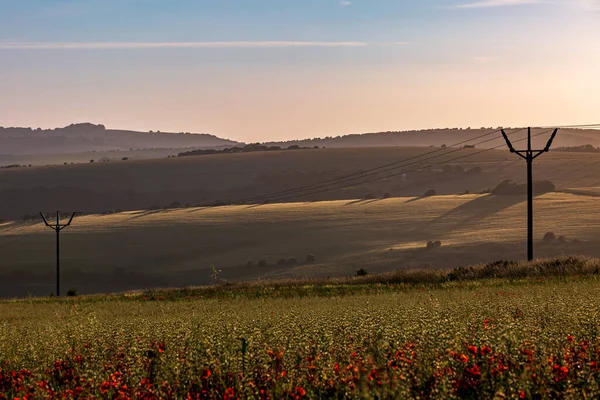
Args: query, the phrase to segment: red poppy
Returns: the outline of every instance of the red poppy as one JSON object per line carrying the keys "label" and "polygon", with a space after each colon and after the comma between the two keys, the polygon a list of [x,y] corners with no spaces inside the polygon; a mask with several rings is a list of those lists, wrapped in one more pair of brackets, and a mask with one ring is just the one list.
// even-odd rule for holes
{"label": "red poppy", "polygon": [[235,393],[233,388],[227,388],[225,391],[224,396],[224,400],[233,400],[235,397]]}
{"label": "red poppy", "polygon": [[470,377],[474,379],[479,379],[481,376],[481,371],[478,365],[475,365],[470,368],[467,368],[467,372]]}
{"label": "red poppy", "polygon": [[474,355],[477,355],[478,351],[478,348],[475,346],[471,346],[473,345],[469,346],[468,347],[468,351]]}

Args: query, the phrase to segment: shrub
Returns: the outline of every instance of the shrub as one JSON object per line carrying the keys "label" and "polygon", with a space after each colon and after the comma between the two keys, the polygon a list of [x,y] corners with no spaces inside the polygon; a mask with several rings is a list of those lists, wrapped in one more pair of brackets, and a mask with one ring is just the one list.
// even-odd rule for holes
{"label": "shrub", "polygon": [[385,192],[383,196],[384,199],[387,199],[391,197],[390,193],[389,192]]}
{"label": "shrub", "polygon": [[88,162],[93,163],[96,161],[93,159],[92,159]]}
{"label": "shrub", "polygon": [[261,267],[266,267],[268,264],[266,260],[261,260],[258,262],[258,266]]}
{"label": "shrub", "polygon": [[356,276],[364,276],[368,275],[368,272],[363,268],[360,269],[356,271]]}
{"label": "shrub", "polygon": [[307,256],[305,262],[307,264],[311,264],[316,262],[316,259],[314,255],[310,254],[308,255]]}
{"label": "shrub", "polygon": [[218,282],[219,280],[219,274],[222,272],[219,268],[218,270],[214,265],[211,265],[211,270],[210,274],[211,282],[214,284]]}
{"label": "shrub", "polygon": [[292,257],[293,258],[291,258],[287,261],[288,265],[292,265],[290,266],[296,265],[298,264],[297,259]]}
{"label": "shrub", "polygon": [[69,289],[66,294],[69,297],[74,297],[78,295],[77,290],[72,288],[73,289]]}
{"label": "shrub", "polygon": [[556,188],[555,184],[552,182],[548,180],[543,180],[545,181],[538,181],[534,182],[534,192],[537,194],[541,194],[545,193],[554,192]]}
{"label": "shrub", "polygon": [[496,186],[491,192],[492,194],[497,195],[516,195],[525,193],[526,189],[526,185],[520,185],[510,180],[505,180]]}
{"label": "shrub", "polygon": [[562,235],[558,237],[558,242],[562,244],[566,243],[567,241],[565,236],[563,235]]}
{"label": "shrub", "polygon": [[437,248],[441,247],[442,244],[441,241],[437,240],[439,241],[428,241],[426,245],[426,248]]}
{"label": "shrub", "polygon": [[[518,184],[510,180],[505,180],[499,184],[493,189],[491,193],[495,195],[516,195],[525,194],[527,190],[527,184]],[[553,182],[546,180],[544,181],[538,181],[534,182],[534,194],[542,194],[555,191],[555,186]]]}
{"label": "shrub", "polygon": [[277,263],[277,266],[284,266],[288,263],[287,262],[285,258],[281,258]]}
{"label": "shrub", "polygon": [[543,240],[543,241],[548,243],[553,242],[556,240],[556,235],[552,232],[548,232],[544,235]]}
{"label": "shrub", "polygon": [[470,192],[467,188],[467,190],[465,190],[464,194],[466,195],[470,194]]}
{"label": "shrub", "polygon": [[175,201],[171,203],[168,208],[179,208],[181,205],[181,203],[177,201]]}
{"label": "shrub", "polygon": [[432,189],[429,189],[431,190],[427,190],[424,194],[424,197],[427,197],[436,196],[437,194],[436,190]]}

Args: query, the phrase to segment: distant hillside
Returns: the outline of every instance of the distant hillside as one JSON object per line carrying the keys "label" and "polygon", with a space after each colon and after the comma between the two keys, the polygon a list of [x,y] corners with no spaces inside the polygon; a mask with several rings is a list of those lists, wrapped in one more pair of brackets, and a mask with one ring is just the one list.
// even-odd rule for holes
{"label": "distant hillside", "polygon": [[[494,128],[469,129],[455,129],[432,129],[416,131],[393,131],[374,133],[354,134],[331,137],[287,141],[283,142],[267,142],[263,145],[287,147],[294,145],[305,147],[350,148],[355,147],[422,147],[447,145],[468,140],[495,130]],[[600,146],[600,131],[596,130],[562,129],[553,145],[565,147],[592,145]],[[498,141],[492,141],[477,147],[493,147],[498,145]],[[537,133],[547,131],[536,128],[532,132]],[[540,136],[541,142],[548,139]],[[517,134],[522,136],[524,131]]]}
{"label": "distant hillside", "polygon": [[93,151],[126,151],[144,149],[220,148],[229,147],[241,144],[240,143],[207,134],[173,133],[155,132],[142,132],[106,129],[103,125],[96,125],[87,123],[73,124],[66,127],[46,130],[26,128],[6,128],[0,127],[0,153],[14,155],[21,154],[60,154],[77,153]]}

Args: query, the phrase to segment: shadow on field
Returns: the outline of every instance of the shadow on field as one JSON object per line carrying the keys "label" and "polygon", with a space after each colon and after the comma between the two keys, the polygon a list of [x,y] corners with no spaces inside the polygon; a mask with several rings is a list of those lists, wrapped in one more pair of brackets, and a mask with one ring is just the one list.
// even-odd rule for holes
{"label": "shadow on field", "polygon": [[129,221],[138,219],[150,216],[151,215],[168,212],[170,210],[166,210],[162,209],[160,210],[144,211],[140,212],[129,219]]}
{"label": "shadow on field", "polygon": [[420,197],[415,197],[410,199],[405,202],[405,204],[407,204],[418,201],[425,199],[431,196],[418,196]]}
{"label": "shadow on field", "polygon": [[202,211],[207,209],[211,207],[196,207],[198,208],[193,208],[190,210],[186,211],[186,213],[192,213]]}
{"label": "shadow on field", "polygon": [[479,197],[459,206],[428,222],[419,227],[416,231],[424,233],[434,232],[438,235],[451,232],[457,228],[461,228],[468,224],[478,222],[484,219],[492,216],[504,210],[521,203],[526,202],[525,196],[519,195],[504,195],[500,196],[490,195]]}
{"label": "shadow on field", "polygon": [[361,199],[357,199],[359,200],[354,200],[349,202],[345,204],[344,205],[344,206],[348,206],[362,203],[366,201],[367,200]]}
{"label": "shadow on field", "polygon": [[[330,260],[318,264],[278,265],[272,262],[264,266],[256,264],[222,268],[218,279],[232,282],[279,278],[293,278],[308,277],[313,278],[354,276],[357,270],[364,268],[371,274],[407,269],[442,269],[474,265],[502,260],[524,260],[526,247],[524,241],[517,242],[487,243],[459,245],[443,245],[438,248],[418,248],[390,250],[385,248],[378,252],[371,252]],[[61,277],[61,283],[64,293],[71,288],[82,294],[120,292],[129,290],[204,285],[212,283],[212,270],[208,267],[169,271],[167,264],[172,260],[172,256],[166,256],[163,261],[166,265],[158,272],[149,272],[141,268],[129,268],[119,267],[94,271],[76,268],[66,268]],[[23,297],[29,295],[46,296],[54,291],[55,273],[52,268],[24,270],[16,267],[12,269],[0,272],[0,298]],[[554,257],[572,254],[583,254],[594,257],[600,257],[600,241],[575,241],[546,243],[538,239],[535,244],[536,257]],[[195,256],[199,258],[204,251],[199,250]],[[225,247],[216,250],[226,251]]]}
{"label": "shadow on field", "polygon": [[351,201],[345,204],[344,205],[344,206],[359,205],[365,205],[370,204],[376,202],[382,201],[384,199],[380,198],[376,198],[378,199],[373,199],[365,200],[367,199],[362,199]]}
{"label": "shadow on field", "polygon": [[491,216],[520,203],[526,201],[525,197],[521,195],[506,195],[500,196],[492,195],[488,195],[483,197],[479,197],[469,202],[459,206],[452,210],[444,214],[437,219],[458,219],[457,223],[463,224],[482,219]]}

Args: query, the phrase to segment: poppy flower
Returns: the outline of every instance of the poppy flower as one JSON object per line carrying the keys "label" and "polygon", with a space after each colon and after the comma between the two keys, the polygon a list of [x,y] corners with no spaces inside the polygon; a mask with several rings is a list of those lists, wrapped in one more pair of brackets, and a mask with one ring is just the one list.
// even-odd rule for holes
{"label": "poppy flower", "polygon": [[225,391],[224,395],[224,399],[226,400],[230,400],[234,399],[235,395],[234,389],[232,388],[227,388]]}

